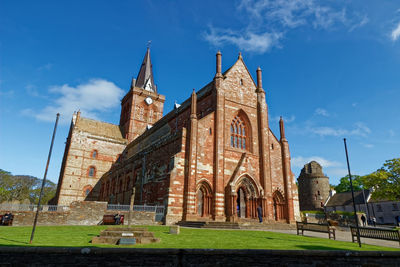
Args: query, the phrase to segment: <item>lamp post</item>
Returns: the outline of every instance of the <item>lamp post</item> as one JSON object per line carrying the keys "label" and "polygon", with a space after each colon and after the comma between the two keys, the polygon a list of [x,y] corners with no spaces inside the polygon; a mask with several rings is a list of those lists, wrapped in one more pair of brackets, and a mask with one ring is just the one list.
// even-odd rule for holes
{"label": "lamp post", "polygon": [[348,171],[352,196],[353,206],[355,219],[357,232],[357,238],[359,246],[360,248],[361,246],[360,233],[359,228],[358,217],[356,212],[356,208],[354,196],[354,192],[352,183],[352,179],[351,175],[349,162],[348,155],[347,147],[346,142],[346,138],[344,138],[344,143],[346,156]]}

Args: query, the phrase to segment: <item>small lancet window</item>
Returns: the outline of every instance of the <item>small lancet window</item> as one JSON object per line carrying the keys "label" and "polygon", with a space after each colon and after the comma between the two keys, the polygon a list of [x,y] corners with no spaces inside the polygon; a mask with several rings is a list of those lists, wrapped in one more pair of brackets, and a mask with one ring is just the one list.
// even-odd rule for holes
{"label": "small lancet window", "polygon": [[243,79],[240,79],[240,85],[243,85]]}
{"label": "small lancet window", "polygon": [[98,154],[97,151],[98,150],[93,150],[92,154],[92,158],[95,159],[96,159]]}
{"label": "small lancet window", "polygon": [[231,125],[231,146],[237,148],[246,150],[246,140],[247,139],[246,132],[246,126],[243,120],[238,116],[236,116],[232,122]]}
{"label": "small lancet window", "polygon": [[88,176],[90,177],[94,177],[95,175],[95,167],[91,166],[89,169]]}

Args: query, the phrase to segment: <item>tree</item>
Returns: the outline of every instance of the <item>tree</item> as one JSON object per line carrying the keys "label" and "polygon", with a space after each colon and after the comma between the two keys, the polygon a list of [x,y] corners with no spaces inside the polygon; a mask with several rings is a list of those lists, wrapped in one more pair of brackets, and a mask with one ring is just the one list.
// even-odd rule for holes
{"label": "tree", "polygon": [[374,191],[372,195],[372,199],[393,200],[400,200],[400,158],[396,158],[394,159],[388,160],[384,163],[382,168],[364,177],[363,178],[365,185],[370,188],[374,188]]}
{"label": "tree", "polygon": [[[348,192],[352,191],[351,190],[349,177],[347,174],[346,176],[341,178],[340,181],[340,183],[336,186],[334,188],[337,193]],[[362,190],[364,185],[363,181],[363,177],[358,175],[352,175],[352,179],[353,189],[354,191],[358,191]]]}
{"label": "tree", "polygon": [[10,189],[12,188],[13,181],[11,173],[0,169],[0,202],[9,201],[12,199],[11,193],[12,193]]}
{"label": "tree", "polygon": [[[41,188],[42,181],[43,180],[32,176],[22,175],[13,175],[9,172],[0,169],[0,202],[16,200],[22,201],[28,199],[32,203],[37,204]],[[47,179],[44,189],[41,203],[45,204],[55,195],[56,191],[56,184],[48,180]]]}
{"label": "tree", "polygon": [[[41,204],[46,205],[50,199],[51,200],[54,197],[56,193],[57,185],[54,183],[48,180],[47,179],[43,190],[43,195],[41,200]],[[34,189],[30,191],[30,199],[31,203],[33,203],[37,204],[38,202],[41,189],[42,180],[40,180],[40,185]]]}

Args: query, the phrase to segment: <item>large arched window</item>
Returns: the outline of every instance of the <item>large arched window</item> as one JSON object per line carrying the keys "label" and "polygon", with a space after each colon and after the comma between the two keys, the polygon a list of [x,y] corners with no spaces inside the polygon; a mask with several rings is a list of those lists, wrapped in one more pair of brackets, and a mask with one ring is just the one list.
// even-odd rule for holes
{"label": "large arched window", "polygon": [[241,149],[246,150],[249,144],[248,143],[248,139],[247,137],[248,133],[244,120],[241,119],[240,116],[236,116],[232,122],[231,125],[231,146],[237,148]]}

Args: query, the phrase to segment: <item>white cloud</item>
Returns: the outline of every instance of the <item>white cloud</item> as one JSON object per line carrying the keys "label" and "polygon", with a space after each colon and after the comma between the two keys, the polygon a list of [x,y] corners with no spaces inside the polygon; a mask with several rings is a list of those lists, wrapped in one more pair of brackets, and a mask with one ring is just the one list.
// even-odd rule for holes
{"label": "white cloud", "polygon": [[0,92],[0,96],[8,97],[12,97],[14,96],[14,92],[13,90],[5,91],[1,89]]}
{"label": "white cloud", "polygon": [[292,166],[302,168],[305,164],[311,162],[309,161],[314,161],[318,162],[321,166],[325,168],[330,167],[337,167],[343,165],[339,162],[335,161],[331,161],[319,156],[304,157],[300,156],[299,157],[295,157],[291,159],[291,162]]}
{"label": "white cloud", "polygon": [[39,67],[38,68],[37,70],[39,71],[48,70],[52,69],[53,65],[52,63],[48,63],[44,65]]}
{"label": "white cloud", "polygon": [[24,110],[22,113],[26,115],[28,114],[40,120],[47,121],[53,121],[56,113],[60,113],[63,122],[69,122],[70,119],[74,111],[80,110],[86,117],[97,118],[97,113],[104,111],[118,105],[120,101],[123,91],[113,83],[102,79],[93,79],[85,83],[77,85],[76,87],[72,87],[67,84],[60,86],[54,86],[50,88],[50,92],[59,95],[59,96],[54,102],[38,112],[34,112],[29,109]]}
{"label": "white cloud", "polygon": [[350,130],[340,128],[326,127],[309,127],[309,131],[312,133],[322,136],[336,136],[334,137],[343,136],[359,136],[366,137],[371,131],[364,123],[358,122],[354,124],[354,129]]}
{"label": "white cloud", "polygon": [[339,24],[349,27],[351,31],[368,23],[368,17],[364,16],[361,18],[359,14],[352,12],[348,13],[346,8],[339,9],[329,5],[325,2],[314,0],[241,0],[237,8],[239,14],[237,16],[246,17],[246,24],[240,29],[229,29],[210,26],[209,31],[204,34],[204,38],[214,46],[220,46],[226,44],[233,44],[245,51],[263,53],[274,47],[280,47],[279,41],[283,39],[286,33],[290,30],[303,26],[310,26],[316,29],[329,29]]}
{"label": "white cloud", "polygon": [[205,39],[215,46],[221,46],[225,44],[232,44],[236,45],[240,49],[246,51],[263,53],[269,50],[273,46],[277,45],[278,41],[283,35],[279,33],[271,33],[267,32],[260,34],[256,34],[250,31],[242,33],[235,32],[231,30],[227,30],[217,29],[210,26],[209,32],[205,34]]}
{"label": "white cloud", "polygon": [[36,97],[40,96],[39,95],[38,90],[37,92],[37,87],[35,85],[29,84],[25,86],[26,92],[30,95]]}
{"label": "white cloud", "polygon": [[322,108],[317,108],[315,111],[316,116],[317,115],[320,115],[325,117],[329,117],[329,113],[324,109]]}
{"label": "white cloud", "polygon": [[400,22],[399,22],[396,27],[396,28],[393,29],[391,33],[391,37],[392,41],[397,41],[398,37],[399,39],[400,33]]}
{"label": "white cloud", "polygon": [[375,146],[372,144],[364,143],[365,144],[361,144],[366,148],[372,148]]}
{"label": "white cloud", "polygon": [[365,15],[361,18],[363,19],[358,23],[353,24],[350,28],[349,31],[349,32],[353,32],[352,31],[363,26],[369,22],[369,19],[367,15]]}
{"label": "white cloud", "polygon": [[348,175],[348,169],[346,168],[331,168],[327,173],[328,176],[345,177],[344,176]]}

